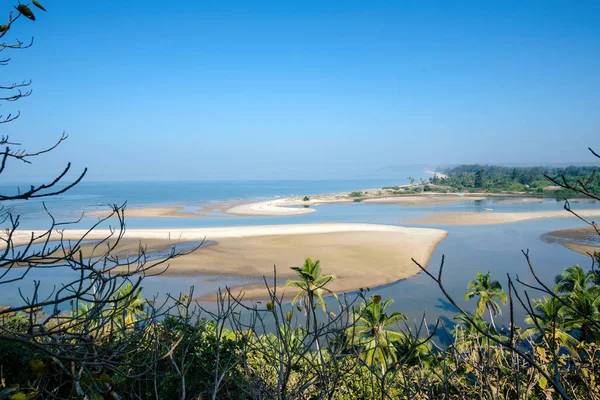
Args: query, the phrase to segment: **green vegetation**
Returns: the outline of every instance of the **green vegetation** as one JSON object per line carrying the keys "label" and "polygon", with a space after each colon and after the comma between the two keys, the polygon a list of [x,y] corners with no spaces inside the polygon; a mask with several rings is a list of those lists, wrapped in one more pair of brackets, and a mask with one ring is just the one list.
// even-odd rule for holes
{"label": "green vegetation", "polygon": [[350,197],[352,197],[357,198],[362,197],[362,193],[359,191],[354,191],[350,193]]}
{"label": "green vegetation", "polygon": [[320,260],[314,262],[307,257],[302,268],[295,267],[290,268],[297,272],[300,278],[299,280],[295,280],[291,279],[287,281],[286,286],[299,288],[300,292],[296,295],[292,301],[292,306],[302,299],[305,307],[309,308],[313,305],[320,307],[325,311],[325,302],[323,297],[324,293],[335,294],[324,286],[336,279],[335,275],[322,275],[321,272]]}
{"label": "green vegetation", "polygon": [[303,199],[303,201],[310,201],[310,200],[309,196],[305,196]]}
{"label": "green vegetation", "polygon": [[491,322],[495,329],[494,318],[495,314],[502,314],[500,305],[496,302],[495,298],[506,304],[507,299],[501,285],[498,281],[492,281],[490,277],[490,272],[484,275],[478,272],[476,280],[471,281],[468,286],[468,290],[464,296],[465,301],[474,297],[479,297],[476,310],[477,315],[481,317],[487,308]]}
{"label": "green vegetation", "polygon": [[406,320],[406,316],[400,312],[395,312],[388,315],[385,311],[387,307],[393,304],[393,299],[382,300],[381,296],[375,295],[369,300],[362,303],[359,308],[354,310],[353,317],[353,325],[348,330],[351,345],[359,347],[359,356],[368,367],[379,366],[384,375],[388,366],[393,364],[397,359],[395,343],[402,341],[405,337],[397,331],[387,329],[397,327],[397,322]]}
{"label": "green vegetation", "polygon": [[[149,318],[155,307],[130,286],[123,287],[114,296],[115,303],[93,317],[85,307],[70,311],[86,320],[99,322],[109,314],[111,322],[92,334],[95,351],[111,353],[110,363],[96,365],[94,369],[80,369],[76,380],[61,373],[61,360],[47,353],[40,342],[45,336],[35,325],[42,311],[33,314],[18,312],[2,319],[0,326],[0,361],[7,384],[0,392],[3,398],[43,398],[44,391],[51,391],[63,398],[209,398],[332,398],[336,399],[375,398],[455,399],[470,398],[531,399],[563,398],[578,399],[600,399],[600,388],[596,383],[600,375],[600,339],[599,335],[600,275],[594,270],[586,271],[578,266],[568,268],[556,278],[556,284],[539,299],[533,299],[523,329],[516,326],[496,328],[493,319],[500,309],[507,297],[500,283],[481,273],[468,286],[465,298],[479,297],[473,314],[460,309],[454,328],[441,334],[451,341],[445,346],[434,344],[433,335],[403,327],[406,317],[401,311],[389,312],[394,301],[361,291],[354,300],[323,297],[325,293],[333,294],[326,286],[336,278],[322,273],[320,262],[307,259],[302,268],[292,268],[300,279],[290,279],[286,286],[299,289],[291,307],[281,303],[275,286],[270,288],[271,298],[264,308],[246,307],[230,294],[222,295],[217,311],[204,310],[190,301],[190,296],[180,296],[167,316],[161,320]],[[53,337],[53,345],[68,351],[75,341],[83,341],[79,334],[88,331],[88,324],[78,324],[71,318],[71,325],[64,336]],[[77,359],[69,362],[78,369],[84,361]],[[210,318],[198,318],[202,311]],[[489,319],[483,318],[487,309]]]}
{"label": "green vegetation", "polygon": [[[510,167],[479,165],[462,165],[445,171],[447,178],[436,176],[430,177],[430,182],[438,186],[447,186],[459,191],[510,192],[522,192],[540,194],[567,194],[571,195],[577,193],[582,194],[581,190],[594,194],[600,194],[600,176],[594,173],[597,167],[587,166],[572,166],[564,168],[536,167]],[[574,187],[573,189],[564,188],[564,182]],[[549,178],[557,182],[552,182]]]}

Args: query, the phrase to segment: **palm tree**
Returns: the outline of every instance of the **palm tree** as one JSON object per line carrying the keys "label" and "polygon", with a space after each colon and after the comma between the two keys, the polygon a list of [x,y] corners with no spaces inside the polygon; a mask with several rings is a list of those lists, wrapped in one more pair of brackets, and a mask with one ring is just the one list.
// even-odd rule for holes
{"label": "palm tree", "polygon": [[125,327],[131,327],[138,321],[146,317],[148,315],[142,311],[146,302],[144,298],[141,294],[141,288],[138,288],[134,293],[133,286],[129,283],[120,287],[119,291],[110,299],[116,303],[114,303],[114,308],[110,311],[114,312],[114,316],[116,320],[123,323]]}
{"label": "palm tree", "polygon": [[313,262],[310,258],[306,258],[302,268],[296,267],[291,267],[292,270],[296,271],[301,279],[297,280],[289,279],[285,286],[300,288],[299,292],[292,301],[292,305],[296,303],[302,299],[305,306],[307,318],[306,319],[306,332],[311,333],[310,325],[313,324],[314,328],[313,334],[315,343],[322,362],[324,362],[319,340],[316,312],[315,308],[320,306],[325,313],[326,307],[323,295],[326,292],[338,298],[336,294],[324,286],[337,278],[332,274],[326,275],[322,275],[320,260]]}
{"label": "palm tree", "polygon": [[556,276],[555,279],[556,286],[554,288],[557,293],[570,295],[572,293],[576,291],[585,290],[588,286],[594,280],[594,276],[591,271],[586,273],[579,265],[577,265],[566,268],[561,274]]}
{"label": "palm tree", "polygon": [[564,308],[564,324],[567,328],[579,330],[579,339],[582,341],[593,341],[600,340],[600,334],[598,331],[598,325],[596,321],[600,321],[600,286],[595,285],[596,275],[594,271],[585,272],[579,265],[576,265],[565,269],[560,275],[555,276],[555,284],[554,290],[569,306]]}
{"label": "palm tree", "polygon": [[395,312],[389,315],[385,312],[386,308],[393,304],[393,300],[389,299],[382,302],[381,297],[376,295],[369,300],[365,300],[360,306],[358,310],[355,309],[353,315],[353,325],[347,330],[352,344],[361,348],[361,352],[360,357],[367,365],[372,366],[379,363],[383,374],[384,374],[389,364],[397,360],[396,350],[394,343],[404,339],[404,334],[387,329],[391,326],[402,320],[406,320],[406,316],[400,312]]}
{"label": "palm tree", "polygon": [[565,326],[569,328],[579,330],[579,340],[590,342],[600,341],[600,330],[598,329],[600,318],[600,287],[596,286],[584,290],[574,291],[567,299],[569,307],[565,307],[564,316],[565,314]]}
{"label": "palm tree", "polygon": [[477,278],[468,284],[468,290],[465,294],[463,299],[467,300],[479,295],[476,312],[479,316],[482,316],[487,308],[490,316],[490,321],[494,329],[497,331],[494,320],[494,316],[498,314],[502,314],[500,305],[496,302],[495,298],[506,304],[507,300],[506,295],[502,288],[501,284],[497,281],[492,281],[490,277],[490,272],[484,275],[477,271]]}
{"label": "palm tree", "polygon": [[564,347],[576,354],[575,346],[579,343],[576,339],[564,330],[566,325],[565,314],[566,309],[563,305],[557,298],[553,297],[549,299],[545,297],[542,299],[533,299],[533,305],[536,312],[533,316],[529,315],[524,319],[526,323],[531,325],[538,324],[527,329],[522,333],[522,337],[532,337],[535,343],[539,343],[545,341],[551,346],[559,346]]}
{"label": "palm tree", "polygon": [[324,286],[327,284],[336,280],[336,276],[332,274],[326,275],[321,275],[322,272],[319,260],[313,262],[310,258],[306,258],[302,268],[296,267],[291,267],[291,269],[297,272],[301,279],[299,280],[289,279],[285,286],[299,288],[300,292],[296,295],[292,301],[292,305],[302,299],[307,308],[317,307],[321,307],[323,311],[326,311],[325,301],[322,295],[326,292],[335,296],[336,294]]}

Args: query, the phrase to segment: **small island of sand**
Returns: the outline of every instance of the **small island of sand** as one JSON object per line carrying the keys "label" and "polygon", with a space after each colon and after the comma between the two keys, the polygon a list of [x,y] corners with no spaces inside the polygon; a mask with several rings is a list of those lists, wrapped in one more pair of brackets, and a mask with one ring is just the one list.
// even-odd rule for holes
{"label": "small island of sand", "polygon": [[[408,218],[402,221],[404,223],[430,225],[482,225],[499,224],[516,222],[539,219],[560,218],[577,218],[566,210],[553,210],[551,211],[525,212],[441,212],[431,213],[424,216],[413,218]],[[586,210],[577,210],[578,215],[585,218],[600,217],[600,209],[588,209]]]}
{"label": "small island of sand", "polygon": [[592,227],[584,227],[582,228],[577,228],[554,231],[545,234],[541,236],[542,240],[549,243],[558,243],[571,250],[584,255],[590,255],[600,251],[600,236],[596,230]]}
{"label": "small island of sand", "polygon": [[483,200],[486,197],[476,196],[467,196],[460,194],[438,194],[406,195],[390,196],[387,192],[380,189],[370,189],[354,192],[307,196],[308,200],[305,200],[301,197],[287,198],[244,204],[228,209],[227,213],[239,215],[283,216],[288,215],[299,215],[311,213],[316,211],[312,206],[331,204],[346,204],[359,201],[364,203],[391,204],[397,204],[407,206],[419,206],[423,207],[479,200]]}
{"label": "small island of sand", "polygon": [[[334,274],[339,278],[328,286],[337,293],[357,290],[362,287],[374,287],[390,283],[416,275],[421,271],[410,259],[414,258],[426,266],[437,244],[447,236],[445,230],[364,224],[332,224],[321,224],[228,227],[218,228],[154,229],[135,229],[127,230],[119,252],[135,251],[141,242],[150,251],[164,249],[173,244],[206,239],[213,243],[185,256],[170,260],[168,269],[165,273],[169,275],[221,275],[253,277],[272,277],[274,264],[279,278],[291,278],[295,273],[288,267],[301,265],[306,257],[321,260],[325,272]],[[265,288],[261,285],[233,288],[234,292],[244,291],[246,299],[257,299],[265,297]],[[66,240],[75,240],[85,232],[81,230],[65,230],[62,237]],[[88,239],[102,239],[109,231],[98,230],[91,233]],[[85,257],[93,257],[93,245],[83,245],[82,250]],[[13,237],[22,243],[31,235],[27,232],[20,232]]]}

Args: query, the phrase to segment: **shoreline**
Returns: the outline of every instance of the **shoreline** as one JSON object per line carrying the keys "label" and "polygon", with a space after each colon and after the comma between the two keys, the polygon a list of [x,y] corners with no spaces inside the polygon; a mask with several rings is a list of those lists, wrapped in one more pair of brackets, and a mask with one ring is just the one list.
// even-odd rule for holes
{"label": "shoreline", "polygon": [[[388,225],[362,224],[332,224],[279,225],[267,226],[244,226],[220,228],[150,229],[131,229],[125,233],[123,246],[120,251],[134,251],[141,243],[150,249],[164,249],[174,244],[206,239],[212,241],[210,246],[202,247],[195,252],[170,260],[166,275],[176,276],[207,275],[237,276],[255,278],[272,277],[274,263],[277,267],[277,277],[283,279],[292,278],[297,274],[288,267],[302,265],[306,257],[321,260],[324,274],[333,273],[339,278],[328,286],[337,293],[353,292],[363,287],[377,287],[415,276],[421,271],[410,259],[414,258],[426,266],[437,245],[447,236],[447,232],[439,229],[404,227]],[[248,285],[241,287],[232,287],[232,292],[245,291],[244,299],[252,300],[265,298],[266,289],[261,285]],[[63,235],[64,240],[74,240],[81,236],[84,230],[64,230]],[[100,240],[108,234],[108,230],[99,230],[92,233],[86,240]],[[93,256],[94,244],[81,245],[84,255]],[[31,232],[18,232],[14,240],[26,240]],[[295,293],[293,289],[283,285],[279,288],[289,294]]]}
{"label": "shoreline", "polygon": [[[577,218],[572,214],[565,210],[553,210],[551,211],[512,212],[435,212],[419,217],[407,218],[401,221],[401,223],[425,225],[490,225],[519,222],[530,220],[562,218]],[[585,209],[576,211],[578,215],[585,218],[600,217],[600,209]]]}
{"label": "shoreline", "polygon": [[[313,213],[317,211],[314,206],[333,204],[347,204],[355,202],[362,202],[366,204],[397,204],[409,207],[427,207],[473,201],[478,201],[492,199],[495,203],[504,204],[540,203],[557,197],[534,194],[514,193],[479,193],[403,192],[412,185],[405,185],[379,189],[366,189],[353,192],[347,192],[255,200],[232,200],[213,203],[194,207],[179,205],[171,205],[131,208],[126,209],[126,218],[227,218],[261,216],[295,216]],[[105,211],[94,211],[88,216],[105,217],[109,213]],[[571,202],[578,202],[583,198],[573,198]]]}

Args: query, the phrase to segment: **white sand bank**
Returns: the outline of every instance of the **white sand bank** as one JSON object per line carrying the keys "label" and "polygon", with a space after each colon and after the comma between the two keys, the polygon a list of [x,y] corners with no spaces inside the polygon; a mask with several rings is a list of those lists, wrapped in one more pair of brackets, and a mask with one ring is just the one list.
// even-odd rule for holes
{"label": "white sand bank", "polygon": [[[445,212],[433,213],[420,217],[407,219],[403,221],[407,223],[439,225],[475,225],[498,224],[524,221],[528,220],[558,218],[577,218],[565,210],[554,210],[552,211],[526,212]],[[576,210],[581,217],[587,218],[600,217],[600,209],[589,209],[587,210]]]}
{"label": "white sand bank", "polygon": [[[413,276],[421,271],[410,259],[414,258],[426,266],[437,244],[447,236],[446,232],[438,229],[410,228],[395,226],[363,224],[309,224],[303,225],[251,226],[214,228],[162,229],[131,229],[126,232],[123,247],[118,251],[135,251],[139,242],[148,247],[149,251],[168,247],[173,243],[206,239],[213,240],[216,244],[204,247],[191,254],[171,260],[167,275],[233,275],[253,277],[272,276],[273,265],[277,265],[278,277],[289,278],[296,274],[288,268],[301,265],[306,257],[321,260],[324,273],[333,273],[339,278],[328,286],[333,290],[340,293],[356,290],[362,287],[375,287]],[[266,291],[260,284],[241,288],[234,288],[235,292],[244,291],[247,298],[264,298]],[[75,240],[85,233],[81,230],[65,230],[63,238]],[[92,233],[87,239],[101,239],[110,232],[100,230]],[[25,232],[19,232],[15,238],[24,242],[29,235]],[[93,245],[87,245],[87,251],[93,251]],[[289,294],[294,292],[290,289],[286,289]]]}

